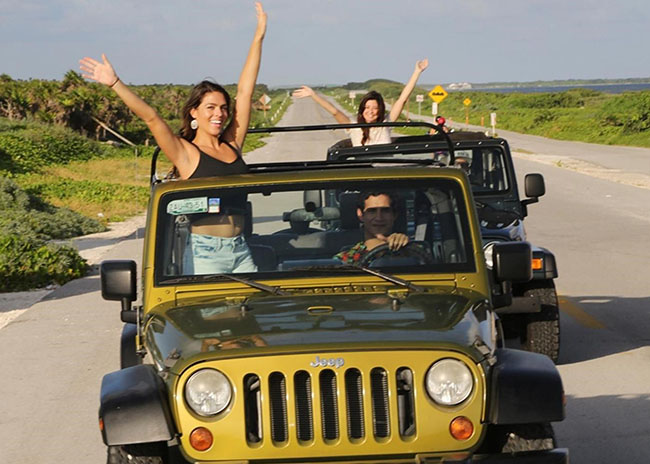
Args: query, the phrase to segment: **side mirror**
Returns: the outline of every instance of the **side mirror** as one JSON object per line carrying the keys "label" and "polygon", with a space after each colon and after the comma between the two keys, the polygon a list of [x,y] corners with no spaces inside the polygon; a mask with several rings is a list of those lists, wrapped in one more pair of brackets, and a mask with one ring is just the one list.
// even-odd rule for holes
{"label": "side mirror", "polygon": [[499,243],[494,245],[493,254],[493,269],[496,281],[500,283],[507,282],[526,282],[532,280],[532,248],[528,242],[509,242],[505,243]]}
{"label": "side mirror", "polygon": [[121,301],[122,305],[122,310],[121,317],[123,322],[128,322],[135,323],[137,319],[137,312],[132,310],[131,303],[136,300],[137,296],[136,275],[136,263],[131,260],[110,260],[101,262],[100,270],[101,290],[103,299],[114,301]]}
{"label": "side mirror", "polygon": [[525,177],[525,195],[530,198],[527,198],[521,201],[521,204],[523,208],[523,217],[527,216],[527,205],[538,202],[539,201],[539,197],[545,195],[545,186],[544,179],[542,175],[537,173],[532,174],[527,174]]}
{"label": "side mirror", "polygon": [[545,193],[545,184],[544,179],[542,175],[538,173],[534,173],[525,175],[525,196],[532,198],[537,198],[543,196]]}

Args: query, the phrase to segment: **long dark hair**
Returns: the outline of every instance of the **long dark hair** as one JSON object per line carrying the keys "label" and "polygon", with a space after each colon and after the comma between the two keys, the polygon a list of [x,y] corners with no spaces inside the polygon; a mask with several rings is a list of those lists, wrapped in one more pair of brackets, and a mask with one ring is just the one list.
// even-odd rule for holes
{"label": "long dark hair", "polygon": [[190,113],[191,110],[198,107],[206,93],[215,92],[221,93],[225,98],[228,109],[228,113],[230,116],[230,106],[231,100],[229,95],[224,87],[214,82],[207,80],[203,80],[203,81],[194,86],[188,99],[182,109],[182,123],[180,132],[180,136],[189,141],[193,141],[197,130],[191,128],[192,117]]}
{"label": "long dark hair", "polygon": [[[370,91],[363,96],[359,105],[357,116],[357,122],[360,123],[366,123],[366,122],[363,116],[363,112],[366,104],[369,100],[373,100],[377,101],[379,109],[378,113],[378,117],[376,122],[383,122],[385,117],[385,104],[382,96],[379,92],[375,91]],[[363,134],[361,144],[364,146],[369,137],[369,128],[366,127],[361,129]]]}

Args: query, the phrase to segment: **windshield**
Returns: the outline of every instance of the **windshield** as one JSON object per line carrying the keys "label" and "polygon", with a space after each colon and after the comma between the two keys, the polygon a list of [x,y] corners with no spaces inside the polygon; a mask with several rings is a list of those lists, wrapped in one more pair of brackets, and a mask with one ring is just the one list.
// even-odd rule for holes
{"label": "windshield", "polygon": [[[167,193],[162,196],[159,206],[156,245],[156,281],[162,283],[197,282],[189,276],[204,275],[236,274],[250,278],[316,275],[357,272],[353,266],[373,268],[389,272],[458,272],[474,270],[472,245],[464,199],[460,185],[453,179],[385,180],[359,180],[297,183],[236,188],[205,188]],[[233,237],[218,233],[233,229],[242,231]],[[400,243],[386,246],[392,240]]]}

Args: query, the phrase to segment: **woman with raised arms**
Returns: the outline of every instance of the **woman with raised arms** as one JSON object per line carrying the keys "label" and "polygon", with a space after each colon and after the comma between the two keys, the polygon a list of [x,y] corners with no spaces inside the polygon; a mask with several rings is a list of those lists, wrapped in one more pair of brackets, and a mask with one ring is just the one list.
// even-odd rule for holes
{"label": "woman with raised arms", "polygon": [[[382,95],[375,91],[370,91],[362,97],[356,117],[356,123],[394,122],[398,119],[419,78],[420,74],[428,67],[428,59],[416,61],[415,69],[396,102],[392,105],[389,115],[385,114],[385,105]],[[353,146],[368,145],[387,143],[391,143],[391,132],[389,127],[368,127],[348,130]],[[347,124],[355,122],[308,86],[303,86],[293,92],[293,96],[299,98],[310,97],[333,116],[340,124]]]}
{"label": "woman with raised arms", "polygon": [[[182,126],[180,135],[175,134],[157,112],[123,83],[107,58],[102,53],[102,62],[86,57],[79,61],[83,76],[112,88],[128,107],[146,123],[161,150],[173,164],[181,179],[219,176],[248,172],[242,157],[242,149],[250,121],[252,97],[260,66],[262,45],[266,30],[267,15],[258,1],[255,5],[257,16],[257,27],[237,87],[237,97],[231,114],[231,97],[221,85],[205,80],[194,86],[182,110]],[[243,235],[246,203],[246,196],[233,196],[222,200],[219,213],[192,215],[192,223],[184,260],[183,274],[201,274],[243,272],[253,272],[257,270]]]}

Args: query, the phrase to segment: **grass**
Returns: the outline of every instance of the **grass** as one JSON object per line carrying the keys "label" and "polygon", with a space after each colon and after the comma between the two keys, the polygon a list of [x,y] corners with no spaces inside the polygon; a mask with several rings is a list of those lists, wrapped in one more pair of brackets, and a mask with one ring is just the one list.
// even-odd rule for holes
{"label": "grass", "polygon": [[[83,162],[74,162],[64,165],[48,167],[38,173],[32,173],[19,176],[15,180],[29,192],[34,193],[55,206],[68,208],[104,223],[120,221],[140,213],[146,208],[148,197],[150,165],[151,161],[150,156],[142,156],[136,159],[121,157],[105,159],[95,159]],[[158,173],[168,172],[172,165],[163,157],[159,159]]]}

